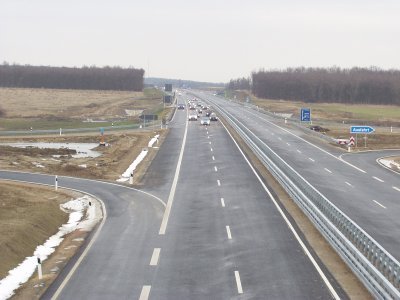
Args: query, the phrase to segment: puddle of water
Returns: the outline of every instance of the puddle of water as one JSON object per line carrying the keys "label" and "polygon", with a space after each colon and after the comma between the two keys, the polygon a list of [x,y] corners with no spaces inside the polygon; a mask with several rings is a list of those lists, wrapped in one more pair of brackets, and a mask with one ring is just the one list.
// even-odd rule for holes
{"label": "puddle of water", "polygon": [[13,147],[23,148],[32,147],[36,147],[42,149],[69,149],[76,150],[76,154],[72,155],[72,157],[77,158],[82,158],[89,157],[93,158],[101,155],[101,153],[96,151],[91,150],[99,145],[96,143],[24,143],[1,143],[0,145],[5,145]]}

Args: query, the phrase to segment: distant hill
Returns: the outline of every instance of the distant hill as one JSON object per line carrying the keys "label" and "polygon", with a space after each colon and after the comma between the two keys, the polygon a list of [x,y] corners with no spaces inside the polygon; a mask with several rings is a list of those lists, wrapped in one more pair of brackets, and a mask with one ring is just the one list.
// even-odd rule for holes
{"label": "distant hill", "polygon": [[151,77],[147,78],[144,78],[144,84],[147,86],[154,86],[163,87],[167,83],[171,83],[173,86],[173,88],[190,88],[194,89],[219,88],[223,88],[225,87],[225,83],[221,83],[203,82],[194,81],[178,79],[174,79],[160,78]]}

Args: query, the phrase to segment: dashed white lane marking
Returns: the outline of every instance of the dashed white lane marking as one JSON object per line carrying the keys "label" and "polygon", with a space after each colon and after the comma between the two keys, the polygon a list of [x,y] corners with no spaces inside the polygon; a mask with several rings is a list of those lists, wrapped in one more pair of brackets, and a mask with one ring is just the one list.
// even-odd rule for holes
{"label": "dashed white lane marking", "polygon": [[315,162],[315,160],[311,158],[308,158],[310,161]]}
{"label": "dashed white lane marking", "polygon": [[232,239],[231,230],[230,232],[230,228],[227,224],[226,228],[228,239]]}
{"label": "dashed white lane marking", "polygon": [[280,137],[277,138],[280,140],[282,140],[282,138]]}
{"label": "dashed white lane marking", "polygon": [[220,180],[217,180],[217,185],[220,186],[221,186]]}
{"label": "dashed white lane marking", "polygon": [[270,134],[275,135],[273,132]]}
{"label": "dashed white lane marking", "polygon": [[296,151],[301,154],[302,152],[299,150]]}
{"label": "dashed white lane marking", "polygon": [[161,248],[154,248],[152,256],[150,262],[150,266],[157,266],[158,264],[158,262],[160,254]]}
{"label": "dashed white lane marking", "polygon": [[329,173],[331,173],[333,172],[326,168],[323,169]]}
{"label": "dashed white lane marking", "polygon": [[206,137],[209,139],[210,137],[211,136]]}
{"label": "dashed white lane marking", "polygon": [[148,299],[150,294],[151,286],[147,285],[146,285],[142,287],[141,293],[139,297],[139,300],[146,300]]}
{"label": "dashed white lane marking", "polygon": [[377,177],[373,176],[372,178],[374,178],[376,180],[380,182],[384,182],[385,181]]}
{"label": "dashed white lane marking", "polygon": [[243,293],[242,285],[241,283],[239,271],[236,271],[234,272],[237,286],[238,293],[241,294]]}
{"label": "dashed white lane marking", "polygon": [[215,157],[213,155],[212,158],[213,162],[215,159]]}
{"label": "dashed white lane marking", "polygon": [[400,192],[400,188],[393,186],[392,188]]}
{"label": "dashed white lane marking", "polygon": [[386,207],[377,201],[375,200],[372,201],[374,202],[378,205],[385,209],[386,209]]}
{"label": "dashed white lane marking", "polygon": [[290,146],[290,143],[285,143],[289,146]]}
{"label": "dashed white lane marking", "polygon": [[209,143],[211,146],[211,141]]}
{"label": "dashed white lane marking", "polygon": [[353,187],[353,185],[348,182],[345,182],[348,186]]}
{"label": "dashed white lane marking", "polygon": [[212,151],[210,152],[213,152],[213,148],[209,149]]}
{"label": "dashed white lane marking", "polygon": [[217,166],[214,166],[214,169],[216,173],[218,171]]}
{"label": "dashed white lane marking", "polygon": [[225,207],[225,203],[224,198],[221,198],[221,206],[224,207]]}

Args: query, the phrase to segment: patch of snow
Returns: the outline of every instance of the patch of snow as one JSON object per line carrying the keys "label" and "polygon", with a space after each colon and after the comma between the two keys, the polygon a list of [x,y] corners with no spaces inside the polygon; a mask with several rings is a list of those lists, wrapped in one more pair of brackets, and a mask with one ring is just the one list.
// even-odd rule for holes
{"label": "patch of snow", "polygon": [[87,164],[86,164],[77,165],[80,167],[83,168],[87,168]]}
{"label": "patch of snow", "polygon": [[[95,206],[91,197],[85,196],[84,195],[83,197],[73,200],[61,205],[60,208],[65,211],[70,212],[68,223],[61,226],[56,234],[52,236],[42,245],[38,246],[31,257],[27,257],[22,263],[8,273],[8,275],[0,281],[0,300],[7,299],[13,295],[15,290],[19,288],[19,286],[27,281],[35,273],[37,266],[37,258],[40,258],[42,262],[48,258],[55,250],[55,249],[62,241],[65,235],[77,229],[89,230],[97,223],[98,219],[95,214]],[[85,218],[83,221],[82,219],[85,214]]]}
{"label": "patch of snow", "polygon": [[158,145],[158,141],[159,135],[154,136],[150,141],[149,140],[148,147],[152,147],[155,142],[157,142]]}
{"label": "patch of snow", "polygon": [[46,168],[41,164],[36,162],[32,162],[32,163],[35,167],[42,168]]}
{"label": "patch of snow", "polygon": [[383,164],[385,166],[391,169],[392,169],[394,165],[399,171],[400,169],[400,164],[392,160],[386,159],[380,159],[379,162]]}

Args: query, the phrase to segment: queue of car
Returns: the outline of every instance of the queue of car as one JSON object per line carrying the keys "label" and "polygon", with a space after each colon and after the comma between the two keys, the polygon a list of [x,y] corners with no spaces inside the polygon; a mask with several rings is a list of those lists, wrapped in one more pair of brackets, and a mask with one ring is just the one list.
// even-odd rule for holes
{"label": "queue of car", "polygon": [[[200,119],[200,124],[208,126],[212,123],[210,122],[219,120],[214,112],[213,113],[210,106],[203,103],[194,98],[193,100],[189,100],[188,103],[188,120],[191,121],[196,121]],[[179,109],[177,110],[185,110],[186,108],[185,104],[178,104],[177,108]]]}

